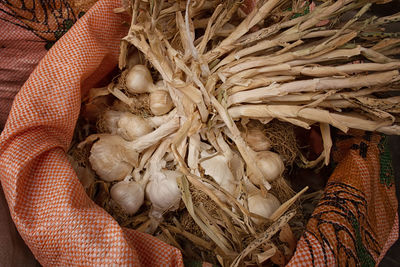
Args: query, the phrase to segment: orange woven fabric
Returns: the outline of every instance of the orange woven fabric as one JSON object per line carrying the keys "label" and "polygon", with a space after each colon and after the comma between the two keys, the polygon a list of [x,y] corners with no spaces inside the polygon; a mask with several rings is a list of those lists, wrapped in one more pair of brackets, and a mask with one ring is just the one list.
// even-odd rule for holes
{"label": "orange woven fabric", "polygon": [[[383,139],[378,135],[358,134],[354,138],[346,139],[337,143],[336,151],[333,153],[335,161],[339,163],[329,180],[324,194],[307,225],[307,229],[298,243],[296,253],[287,266],[377,266],[388,250],[398,238],[399,225],[398,227],[397,200],[393,181],[384,181],[380,169],[385,167],[383,163],[391,164],[390,159],[382,156],[384,152],[380,146]],[[393,177],[389,172],[388,177]]]}
{"label": "orange woven fabric", "polygon": [[78,18],[88,10],[97,0],[55,0],[51,1],[31,0],[9,0],[7,1],[0,1],[0,131],[2,130],[7,119],[14,98],[31,73],[53,44],[76,22]]}
{"label": "orange woven fabric", "polygon": [[63,36],[46,55],[17,95],[4,130],[0,138],[0,178],[12,217],[22,237],[40,263],[45,266],[173,266],[183,266],[181,254],[179,250],[164,243],[149,235],[121,228],[113,218],[89,199],[67,159],[66,152],[71,141],[75,124],[79,114],[81,99],[81,91],[93,86],[116,66],[119,49],[119,41],[126,33],[127,28],[123,26],[123,17],[113,13],[113,9],[121,4],[118,0],[101,0]]}

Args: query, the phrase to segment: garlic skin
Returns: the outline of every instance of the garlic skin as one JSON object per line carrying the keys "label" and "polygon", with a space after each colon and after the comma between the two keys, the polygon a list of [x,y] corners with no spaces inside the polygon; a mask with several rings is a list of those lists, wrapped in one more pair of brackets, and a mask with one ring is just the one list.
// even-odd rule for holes
{"label": "garlic skin", "polygon": [[[259,193],[255,193],[257,194],[250,195],[248,198],[248,204],[249,210],[250,212],[261,216],[268,219],[280,206],[281,204],[279,201],[273,194],[269,193],[264,197]],[[254,223],[258,224],[262,223],[262,220],[255,218],[251,217],[251,219]]]}
{"label": "garlic skin", "polygon": [[284,170],[284,164],[280,156],[276,153],[269,151],[259,151],[261,152],[256,152],[256,163],[258,167],[265,177],[268,182],[271,182],[275,180],[281,176]]}
{"label": "garlic skin", "polygon": [[116,184],[111,188],[110,193],[112,199],[128,214],[132,214],[136,213],[144,202],[144,191],[142,185],[134,181],[130,182],[131,181],[121,181]]}
{"label": "garlic skin", "polygon": [[257,152],[262,151],[266,151],[270,149],[271,148],[271,144],[269,140],[262,130],[261,130],[257,128],[249,128],[246,133],[242,134],[244,138],[248,144],[253,150]]}
{"label": "garlic skin", "polygon": [[177,180],[178,176],[179,178],[183,174],[177,171],[163,170],[159,172],[152,173],[149,181],[146,187],[146,196],[151,202],[153,206],[153,210],[160,213],[159,215],[168,210],[173,210],[179,202],[181,198],[181,192],[178,187]]}
{"label": "garlic skin", "polygon": [[94,143],[91,149],[89,158],[92,168],[98,175],[102,180],[110,182],[123,179],[132,172],[134,165],[136,165],[138,160],[138,153],[132,150],[127,149],[126,141],[119,136],[111,135],[103,135],[98,141]]}
{"label": "garlic skin", "polygon": [[[205,174],[211,176],[221,187],[227,191],[233,196],[237,187],[237,182],[235,178],[229,165],[229,160],[225,156],[221,155],[217,155],[203,161],[199,164],[204,170]],[[224,200],[225,196],[223,199]]]}
{"label": "garlic skin", "polygon": [[127,76],[126,74],[125,84],[128,91],[133,94],[137,94],[150,92],[154,86],[150,71],[149,71],[147,67],[143,65],[135,65],[129,70]]}
{"label": "garlic skin", "polygon": [[152,92],[151,91],[149,99],[150,103],[149,102],[150,109],[154,115],[159,116],[159,115],[163,115],[169,112],[173,107],[174,106],[171,98],[168,92],[166,91],[161,90],[157,90]]}
{"label": "garlic skin", "polygon": [[152,126],[144,119],[140,117],[129,112],[124,112],[121,116],[117,123],[118,131],[119,134],[125,139],[129,141],[131,141],[137,139],[137,138],[149,133],[154,130]]}

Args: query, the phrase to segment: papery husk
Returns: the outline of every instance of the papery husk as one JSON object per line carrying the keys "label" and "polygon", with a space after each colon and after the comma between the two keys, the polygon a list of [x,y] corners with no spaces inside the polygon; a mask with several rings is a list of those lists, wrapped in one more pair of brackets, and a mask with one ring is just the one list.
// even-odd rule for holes
{"label": "papery husk", "polygon": [[326,44],[322,43],[314,47],[310,48],[305,48],[297,51],[291,52],[290,51],[286,53],[281,55],[271,56],[248,57],[241,59],[226,66],[219,71],[223,73],[224,76],[228,77],[232,75],[249,69],[266,66],[276,65],[295,60],[301,58],[314,58],[322,55],[329,52],[355,38],[357,34],[355,32],[351,32],[331,41],[331,44]]}
{"label": "papery husk", "polygon": [[276,0],[266,2],[266,3],[258,9],[254,9],[241,23],[240,25],[236,27],[235,31],[231,33],[231,35],[224,39],[224,41],[220,44],[216,48],[205,54],[205,58],[207,58],[208,62],[212,61],[225,53],[226,53],[227,47],[229,47],[237,40],[245,34],[251,28],[264,18],[280,1]]}
{"label": "papery husk", "polygon": [[399,70],[394,70],[385,72],[367,75],[361,75],[357,77],[345,78],[316,78],[308,80],[290,82],[283,84],[274,84],[269,86],[251,90],[244,92],[239,92],[230,96],[228,100],[228,105],[231,105],[245,102],[265,100],[270,97],[292,93],[303,92],[313,92],[325,90],[341,89],[355,87],[383,85],[393,82],[399,79]]}
{"label": "papery husk", "polygon": [[274,221],[281,217],[284,213],[290,209],[293,204],[297,201],[302,194],[308,190],[308,186],[307,186],[295,195],[280,206],[270,217],[271,220]]}
{"label": "papery husk", "polygon": [[209,223],[204,221],[201,217],[198,217],[198,213],[196,213],[195,207],[194,207],[189,189],[189,185],[187,180],[185,180],[187,179],[183,177],[177,181],[179,187],[182,192],[182,199],[189,213],[202,230],[206,233],[209,238],[214,241],[217,245],[226,255],[231,255],[235,253],[225,245],[227,244],[218,238],[222,235],[219,235],[219,234],[215,232],[215,229],[211,229]]}
{"label": "papery husk", "polygon": [[171,225],[167,225],[166,228],[172,232],[176,233],[174,234],[179,234],[183,236],[188,239],[195,244],[205,249],[210,249],[213,245],[211,242],[203,240],[203,239],[187,231],[180,229],[177,227]]}
{"label": "papery husk", "polygon": [[287,215],[282,216],[265,231],[261,236],[257,238],[240,253],[231,264],[231,267],[235,267],[240,265],[241,260],[254,250],[259,246],[269,240],[275,234],[295,215],[295,211],[291,211],[286,214]]}
{"label": "papery husk", "polygon": [[375,121],[369,120],[365,117],[361,118],[348,114],[343,114],[335,113],[324,110],[313,108],[303,108],[300,106],[278,105],[241,105],[241,106],[230,108],[229,112],[234,119],[244,116],[244,117],[255,118],[262,118],[266,117],[283,119],[287,117],[300,118],[308,119],[324,123],[327,123],[345,132],[347,132],[349,128],[354,128],[369,131],[377,131],[388,134],[400,134],[400,126],[392,125],[392,120],[385,120]]}
{"label": "papery husk", "polygon": [[172,235],[170,231],[166,228],[162,226],[160,226],[161,229],[163,233],[163,236],[165,236],[165,238],[161,238],[161,235],[160,235],[156,237],[160,239],[167,243],[177,248],[182,251],[183,250],[182,248]]}

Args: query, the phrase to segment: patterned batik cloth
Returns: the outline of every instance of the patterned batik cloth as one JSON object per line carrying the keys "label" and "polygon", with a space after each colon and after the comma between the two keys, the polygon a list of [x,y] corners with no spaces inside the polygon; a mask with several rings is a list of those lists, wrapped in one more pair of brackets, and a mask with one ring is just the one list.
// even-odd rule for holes
{"label": "patterned batik cloth", "polygon": [[36,68],[15,98],[8,120],[0,138],[0,178],[12,217],[20,234],[39,262],[46,266],[183,266],[181,254],[179,250],[149,235],[121,227],[111,216],[89,199],[69,163],[66,154],[80,110],[81,92],[95,85],[116,66],[118,58],[120,39],[127,34],[126,19],[122,15],[113,13],[113,9],[120,6],[120,1],[103,0],[96,3],[60,40],[56,42]]}
{"label": "patterned batik cloth", "polygon": [[344,140],[338,141],[333,153],[334,159],[338,164],[328,182],[324,194],[307,225],[307,229],[298,243],[296,252],[287,266],[376,266],[398,238],[398,216],[397,212],[398,204],[395,192],[394,177],[389,150],[385,136],[366,134],[357,132],[354,137],[344,136]]}

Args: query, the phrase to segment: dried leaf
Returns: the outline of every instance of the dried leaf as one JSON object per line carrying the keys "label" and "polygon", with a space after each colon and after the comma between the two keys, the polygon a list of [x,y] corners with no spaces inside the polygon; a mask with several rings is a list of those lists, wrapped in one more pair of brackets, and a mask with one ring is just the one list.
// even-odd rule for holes
{"label": "dried leaf", "polygon": [[297,243],[289,224],[285,224],[281,229],[279,236],[279,240],[288,244],[288,247],[290,251],[290,255],[289,256],[293,255],[294,252],[296,248]]}
{"label": "dried leaf", "polygon": [[250,253],[262,244],[271,239],[271,237],[277,233],[282,227],[285,224],[292,218],[294,217],[295,213],[294,211],[291,211],[286,214],[282,216],[267,229],[261,236],[257,238],[253,241],[237,256],[230,266],[233,267],[239,266],[240,262]]}
{"label": "dried leaf", "polygon": [[284,255],[281,251],[277,250],[276,251],[275,255],[271,257],[271,261],[275,264],[279,266],[285,266],[286,264],[286,259]]}

